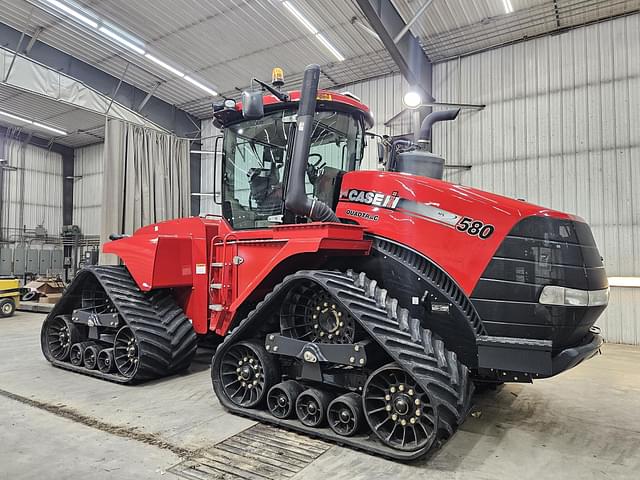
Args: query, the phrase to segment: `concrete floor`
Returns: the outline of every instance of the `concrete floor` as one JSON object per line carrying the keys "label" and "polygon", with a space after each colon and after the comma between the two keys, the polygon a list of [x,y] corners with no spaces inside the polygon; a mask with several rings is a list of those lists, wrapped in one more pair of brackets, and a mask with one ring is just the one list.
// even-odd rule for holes
{"label": "concrete floor", "polygon": [[[212,392],[207,368],[211,352],[202,352],[188,374],[132,387],[117,385],[51,367],[40,354],[39,331],[44,315],[18,312],[15,317],[0,320],[0,479],[64,478],[68,479],[137,478],[178,478],[165,470],[198,450],[211,446],[251,426],[253,422],[230,415],[223,410]],[[604,354],[554,379],[539,381],[533,385],[508,385],[498,391],[475,396],[475,410],[451,441],[429,458],[408,465],[389,461],[336,446],[332,447],[293,478],[342,480],[403,478],[460,479],[518,478],[523,479],[554,478],[640,478],[640,348],[605,344]]]}

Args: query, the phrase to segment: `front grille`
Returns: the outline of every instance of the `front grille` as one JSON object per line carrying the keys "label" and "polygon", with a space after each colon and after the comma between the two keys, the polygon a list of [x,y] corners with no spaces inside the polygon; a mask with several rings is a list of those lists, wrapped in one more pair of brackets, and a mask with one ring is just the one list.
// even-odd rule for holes
{"label": "front grille", "polygon": [[547,285],[555,285],[583,290],[597,290],[607,288],[608,282],[601,258],[588,225],[577,221],[545,217],[529,217],[519,222],[505,238],[483,273],[471,296],[472,301],[482,320],[489,335],[552,340],[555,348],[564,348],[579,343],[605,307],[572,307],[539,305],[538,301],[543,287]]}

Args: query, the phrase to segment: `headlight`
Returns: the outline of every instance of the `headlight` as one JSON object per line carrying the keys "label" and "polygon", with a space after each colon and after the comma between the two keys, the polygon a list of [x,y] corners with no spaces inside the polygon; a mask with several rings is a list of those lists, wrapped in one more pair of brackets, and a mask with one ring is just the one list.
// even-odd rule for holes
{"label": "headlight", "polygon": [[558,286],[553,286],[549,285],[544,287],[539,299],[539,303],[547,305],[578,306],[602,306],[608,304],[609,294],[609,288],[600,290],[588,291],[569,288]]}

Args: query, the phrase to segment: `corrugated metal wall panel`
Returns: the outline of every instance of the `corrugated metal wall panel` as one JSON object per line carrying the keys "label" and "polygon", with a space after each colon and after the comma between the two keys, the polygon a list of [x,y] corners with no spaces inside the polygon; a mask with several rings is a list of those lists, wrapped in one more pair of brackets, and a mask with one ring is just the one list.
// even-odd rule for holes
{"label": "corrugated metal wall panel", "polygon": [[100,235],[101,229],[102,188],[103,180],[103,159],[104,143],[93,145],[76,149],[74,153],[74,175],[77,177],[74,182],[73,203],[73,222],[80,227],[83,234],[88,235]]}
{"label": "corrugated metal wall panel", "polygon": [[[18,168],[15,170],[5,170],[3,192],[3,223],[2,227],[10,232],[24,228],[32,229],[39,225],[43,225],[49,234],[55,235],[59,234],[62,226],[62,158],[60,154],[12,140],[5,140],[5,158],[9,166]],[[24,173],[24,190],[21,196],[23,182],[21,178]],[[20,206],[22,197],[23,204],[22,215]]]}
{"label": "corrugated metal wall panel", "polygon": [[[439,101],[484,103],[488,107],[482,112],[464,112],[457,121],[436,126],[434,132],[434,151],[444,156],[449,164],[473,165],[470,171],[450,170],[445,174],[449,180],[577,214],[589,221],[610,276],[640,276],[640,164],[640,15],[637,14],[529,41],[434,65],[434,95]],[[640,343],[637,333],[640,322],[640,293],[614,287],[610,307],[601,323],[607,326],[607,337],[610,341]]]}
{"label": "corrugated metal wall panel", "polygon": [[[409,90],[409,86],[405,79],[398,73],[347,85],[338,89],[339,92],[348,91],[360,98],[361,102],[369,107],[374,117],[374,126],[371,131],[380,135],[399,135],[411,132],[413,111],[408,111],[395,120],[387,128],[384,124],[404,109],[402,100],[405,93]],[[365,151],[365,155],[361,169],[377,169],[377,156],[376,141],[368,139],[369,146]]]}

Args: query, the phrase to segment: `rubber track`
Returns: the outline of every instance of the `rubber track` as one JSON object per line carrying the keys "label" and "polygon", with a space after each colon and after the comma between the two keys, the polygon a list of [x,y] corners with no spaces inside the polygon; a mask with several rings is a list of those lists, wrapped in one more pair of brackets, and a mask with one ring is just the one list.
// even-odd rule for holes
{"label": "rubber track", "polygon": [[[465,419],[469,411],[474,387],[469,378],[469,369],[459,362],[455,354],[447,350],[442,341],[434,337],[429,330],[422,328],[418,319],[410,318],[408,310],[399,306],[397,300],[389,297],[387,291],[377,286],[377,281],[368,279],[364,273],[325,271],[301,271],[285,278],[237,327],[218,348],[214,357],[211,373],[215,391],[222,404],[230,411],[262,421],[268,422],[369,452],[400,460],[410,460],[421,456],[450,437]],[[262,411],[239,408],[218,392],[219,385],[216,374],[220,367],[216,362],[235,341],[253,336],[257,329],[264,329],[260,323],[267,316],[263,314],[291,286],[297,282],[311,280],[332,294],[343,307],[351,313],[372,338],[376,340],[395,362],[411,375],[428,393],[433,402],[437,417],[438,432],[437,441],[415,452],[405,452],[393,449],[382,444],[372,434],[353,437],[340,437],[328,429],[312,429],[292,420],[279,420]]]}
{"label": "rubber track", "polygon": [[[76,366],[50,358],[44,345],[44,335],[42,338],[44,355],[53,365],[78,372],[121,383],[136,383],[173,374],[189,367],[197,348],[197,338],[190,321],[175,302],[169,291],[163,290],[146,293],[140,290],[126,268],[122,266],[96,266],[83,269],[64,293],[70,296],[80,291],[87,276],[94,276],[104,289],[123,320],[131,329],[137,338],[140,355],[139,365],[136,374],[130,379],[116,373],[108,374]],[[57,308],[49,314],[49,318],[60,314]]]}

